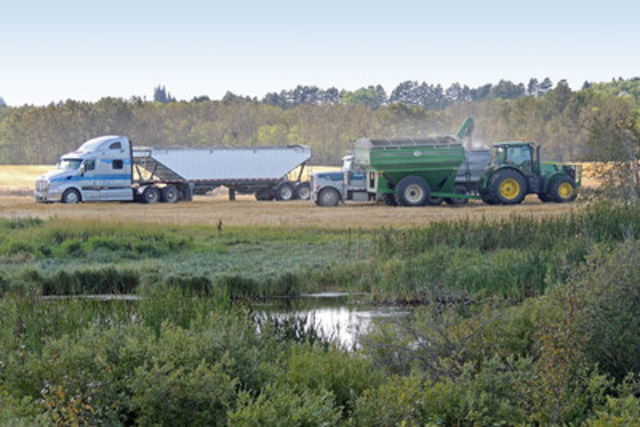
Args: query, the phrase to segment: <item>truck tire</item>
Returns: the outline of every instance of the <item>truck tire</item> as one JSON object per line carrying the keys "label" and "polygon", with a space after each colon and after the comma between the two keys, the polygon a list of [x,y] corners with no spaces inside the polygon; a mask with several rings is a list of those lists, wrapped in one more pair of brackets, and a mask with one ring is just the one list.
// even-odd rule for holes
{"label": "truck tire", "polygon": [[180,198],[180,194],[175,186],[170,185],[165,187],[164,187],[161,192],[161,201],[163,202],[170,203],[174,203],[178,202]]}
{"label": "truck tire", "polygon": [[397,206],[397,203],[394,194],[383,194],[383,200],[387,206]]}
{"label": "truck tire", "polygon": [[301,200],[309,200],[310,198],[311,191],[309,182],[302,182],[297,185],[295,189],[296,193],[296,197]]}
{"label": "truck tire", "polygon": [[255,195],[256,200],[261,201],[272,201],[275,197],[272,190],[268,189],[261,189],[256,192]]}
{"label": "truck tire", "polygon": [[565,203],[574,201],[576,199],[577,195],[575,182],[570,178],[566,176],[559,176],[552,181],[549,188],[549,194],[553,201],[557,203]]}
{"label": "truck tire", "polygon": [[147,187],[143,192],[141,197],[141,201],[146,204],[152,204],[158,202],[160,199],[160,194],[159,190],[155,187]]}
{"label": "truck tire", "polygon": [[80,202],[81,200],[81,196],[79,192],[75,189],[67,189],[63,194],[61,200],[62,203],[69,204],[76,204]]}
{"label": "truck tire", "polygon": [[509,205],[518,204],[522,202],[526,194],[526,182],[523,176],[515,170],[509,169],[503,169],[495,174],[489,185],[489,194],[492,199],[501,204]]}
{"label": "truck tire", "polygon": [[320,191],[317,198],[316,203],[318,206],[329,207],[333,207],[337,206],[341,198],[339,193],[336,189],[332,188],[325,188]]}
{"label": "truck tire", "polygon": [[281,201],[290,201],[295,199],[295,190],[292,184],[287,182],[283,182],[276,188],[275,192],[275,196],[276,200]]}
{"label": "truck tire", "polygon": [[[454,206],[460,206],[464,205],[468,203],[468,199],[462,198],[445,198],[444,201],[448,204]],[[459,194],[468,195],[469,191],[467,187],[463,185],[456,185],[454,188],[454,192],[455,194]]]}
{"label": "truck tire", "polygon": [[401,179],[395,188],[395,199],[398,205],[410,207],[424,206],[430,198],[430,188],[427,182],[422,178],[418,176],[408,176]]}

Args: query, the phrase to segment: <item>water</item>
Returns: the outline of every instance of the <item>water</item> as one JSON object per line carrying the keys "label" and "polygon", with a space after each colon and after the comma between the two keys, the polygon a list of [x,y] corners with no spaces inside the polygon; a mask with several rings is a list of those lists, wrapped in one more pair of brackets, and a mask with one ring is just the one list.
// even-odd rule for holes
{"label": "water", "polygon": [[330,293],[304,294],[296,298],[276,299],[270,301],[266,304],[256,307],[261,316],[274,316],[281,319],[306,319],[305,329],[314,328],[320,337],[331,341],[346,349],[356,349],[360,347],[360,338],[375,327],[376,319],[407,316],[409,312],[405,307],[376,307],[363,302],[365,294],[355,294],[334,292]]}

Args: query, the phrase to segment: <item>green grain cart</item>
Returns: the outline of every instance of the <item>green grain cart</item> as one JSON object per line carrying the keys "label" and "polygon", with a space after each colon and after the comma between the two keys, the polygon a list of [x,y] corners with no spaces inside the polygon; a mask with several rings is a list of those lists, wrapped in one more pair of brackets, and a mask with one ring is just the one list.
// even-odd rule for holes
{"label": "green grain cart", "polygon": [[367,192],[371,195],[381,195],[387,204],[405,206],[424,206],[433,198],[474,198],[469,195],[456,193],[455,183],[457,171],[465,159],[465,149],[456,137],[449,136],[421,139],[396,139],[392,140],[382,139],[375,140],[361,139],[354,143],[355,164],[366,173],[366,182]]}

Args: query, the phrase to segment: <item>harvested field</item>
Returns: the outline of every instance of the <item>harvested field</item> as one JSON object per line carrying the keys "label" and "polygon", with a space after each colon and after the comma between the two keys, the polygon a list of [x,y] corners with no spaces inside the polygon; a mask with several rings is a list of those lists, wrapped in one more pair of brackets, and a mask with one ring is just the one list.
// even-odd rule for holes
{"label": "harvested field", "polygon": [[36,217],[44,219],[51,217],[116,222],[141,222],[175,224],[203,224],[216,225],[221,221],[224,226],[351,228],[407,227],[428,225],[433,222],[467,218],[474,220],[500,218],[515,214],[537,217],[559,215],[581,207],[579,203],[567,204],[541,203],[535,195],[529,195],[520,206],[489,206],[474,200],[464,207],[450,207],[444,204],[440,207],[406,208],[389,207],[383,204],[351,203],[333,208],[321,208],[309,201],[279,202],[258,202],[251,196],[239,196],[235,202],[228,201],[225,196],[201,196],[189,203],[144,205],[136,203],[85,203],[77,205],[47,204],[36,204],[32,196],[33,180],[42,172],[48,170],[51,166],[1,166],[0,171],[0,218]]}

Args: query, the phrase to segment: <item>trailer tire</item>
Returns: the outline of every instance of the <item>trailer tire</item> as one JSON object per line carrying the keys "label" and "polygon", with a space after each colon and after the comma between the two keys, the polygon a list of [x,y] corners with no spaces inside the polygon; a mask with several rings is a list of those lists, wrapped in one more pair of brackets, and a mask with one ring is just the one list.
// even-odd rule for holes
{"label": "trailer tire", "polygon": [[549,194],[554,202],[559,203],[566,203],[574,201],[577,197],[576,186],[573,180],[566,176],[560,176],[555,179],[551,182],[549,189]]}
{"label": "trailer tire", "polygon": [[175,203],[179,201],[180,200],[180,196],[179,192],[175,186],[170,185],[165,187],[164,187],[161,192],[161,200],[162,202],[171,203]]}
{"label": "trailer tire", "polygon": [[295,189],[296,195],[297,198],[301,200],[310,200],[310,196],[311,192],[310,183],[308,182],[302,182],[297,185]]}
{"label": "trailer tire", "polygon": [[141,196],[141,201],[146,204],[152,204],[158,202],[160,199],[160,194],[159,190],[155,187],[147,187],[143,192]]}
{"label": "trailer tire", "polygon": [[427,182],[419,176],[411,175],[401,179],[395,188],[395,198],[398,205],[410,207],[424,206],[430,198],[430,188]]}
{"label": "trailer tire", "polygon": [[526,195],[526,182],[523,176],[518,172],[511,169],[503,169],[494,175],[489,185],[489,192],[491,199],[505,205],[512,205],[521,203]]}
{"label": "trailer tire", "polygon": [[81,196],[77,189],[66,189],[61,198],[61,202],[65,204],[76,204],[80,202],[81,202]]}
{"label": "trailer tire", "polygon": [[295,190],[292,184],[288,182],[283,182],[276,188],[275,195],[276,200],[281,201],[289,201],[294,200],[296,195]]}
{"label": "trailer tire", "polygon": [[[462,198],[445,198],[444,201],[448,204],[452,206],[460,206],[464,205],[468,203],[468,199]],[[454,193],[459,194],[467,195],[469,194],[469,190],[466,186],[462,185],[456,185],[454,188]]]}
{"label": "trailer tire", "polygon": [[263,189],[256,191],[255,196],[256,200],[261,201],[271,201],[274,199],[274,195],[272,190],[270,189]]}
{"label": "trailer tire", "polygon": [[391,206],[397,206],[397,203],[394,194],[383,194],[383,200],[386,205]]}
{"label": "trailer tire", "polygon": [[336,189],[332,188],[323,188],[319,193],[316,202],[317,206],[329,207],[333,207],[337,206],[341,198],[339,193]]}

